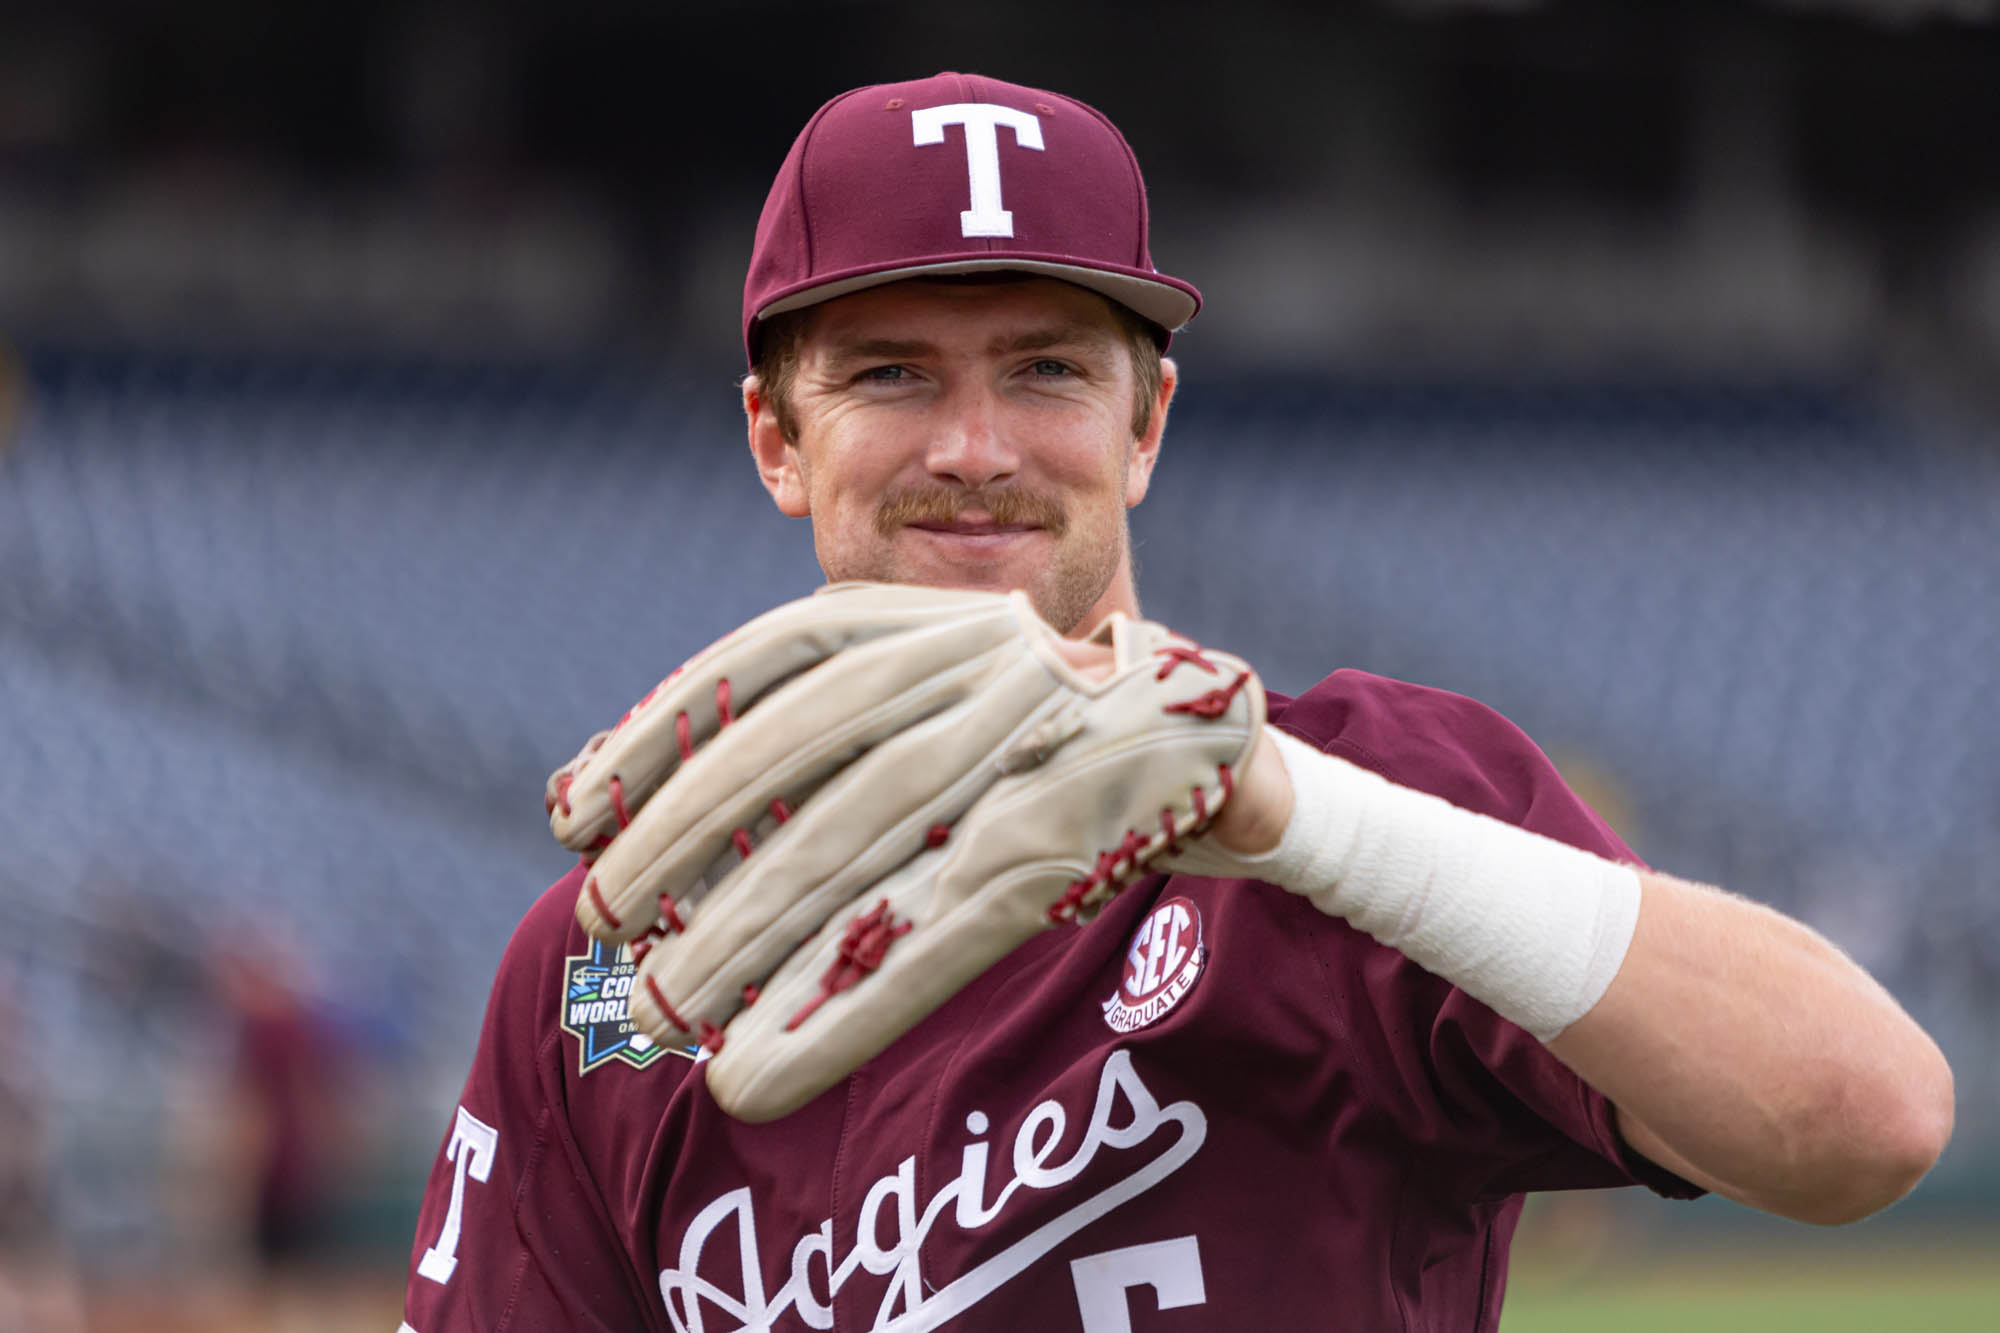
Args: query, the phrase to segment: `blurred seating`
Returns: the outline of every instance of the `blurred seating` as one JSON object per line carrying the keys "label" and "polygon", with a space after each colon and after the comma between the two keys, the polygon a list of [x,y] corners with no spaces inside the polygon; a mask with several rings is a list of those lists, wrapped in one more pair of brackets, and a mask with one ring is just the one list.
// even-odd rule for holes
{"label": "blurred seating", "polygon": [[[406,1158],[427,1157],[463,1072],[488,978],[514,919],[565,863],[541,827],[542,776],[685,655],[818,580],[807,527],[773,514],[748,462],[729,383],[537,365],[462,367],[183,357],[60,347],[32,352],[26,424],[0,465],[0,843],[0,939],[35,1008],[51,1100],[85,1109],[165,1081],[195,1041],[114,1039],[96,942],[105,911],[152,913],[171,948],[211,953],[247,921],[287,931],[305,957],[298,985],[400,1076]],[[1997,456],[1837,386],[1199,384],[1176,407],[1164,464],[1133,524],[1148,614],[1255,659],[1275,688],[1296,691],[1341,664],[1457,689],[1504,710],[1550,750],[1614,776],[1641,856],[1800,912],[1866,961],[1947,1041],[1968,1095],[1996,1099],[1991,1015],[1999,998],[2000,709],[1989,684],[2000,646]],[[65,1150],[87,1155],[88,1113]]]}

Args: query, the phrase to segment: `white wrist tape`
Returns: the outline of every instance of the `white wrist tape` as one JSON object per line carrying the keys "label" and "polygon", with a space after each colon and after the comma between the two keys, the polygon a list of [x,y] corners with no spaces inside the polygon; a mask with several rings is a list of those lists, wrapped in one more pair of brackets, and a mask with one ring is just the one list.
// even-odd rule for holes
{"label": "white wrist tape", "polygon": [[1642,890],[1634,869],[1388,781],[1379,775],[1311,747],[1273,728],[1266,732],[1284,759],[1296,795],[1293,814],[1278,848],[1260,857],[1238,858],[1246,873],[1298,892],[1473,996],[1546,1042],[1595,1005],[1623,963],[1637,920]]}

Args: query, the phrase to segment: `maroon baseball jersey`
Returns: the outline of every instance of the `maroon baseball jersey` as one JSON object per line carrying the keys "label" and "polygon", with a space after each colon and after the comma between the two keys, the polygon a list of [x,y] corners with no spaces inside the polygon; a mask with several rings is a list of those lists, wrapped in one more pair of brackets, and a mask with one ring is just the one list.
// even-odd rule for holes
{"label": "maroon baseball jersey", "polygon": [[[707,1095],[694,1052],[649,1046],[623,1020],[629,959],[587,939],[573,921],[574,873],[531,909],[503,957],[465,1094],[430,1177],[414,1247],[405,1326],[416,1333],[512,1330],[1068,1330],[1145,1333],[1222,1329],[1494,1329],[1522,1191],[1643,1183],[1674,1197],[1698,1191],[1631,1152],[1615,1135],[1611,1106],[1516,1025],[1297,896],[1258,882],[1157,875],[1132,885],[1085,928],[1054,930],[1023,945],[845,1082],[782,1121],[756,1126],[729,1120]],[[1523,734],[1494,712],[1459,696],[1344,670],[1295,700],[1271,696],[1271,720],[1310,743],[1413,787],[1611,857],[1631,855]]]}

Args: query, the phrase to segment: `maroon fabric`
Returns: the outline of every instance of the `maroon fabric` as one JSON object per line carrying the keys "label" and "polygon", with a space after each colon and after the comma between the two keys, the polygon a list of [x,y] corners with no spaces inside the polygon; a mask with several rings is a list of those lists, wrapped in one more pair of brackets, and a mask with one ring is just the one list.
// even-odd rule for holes
{"label": "maroon fabric", "polygon": [[[784,1120],[760,1127],[731,1122],[708,1098],[692,1059],[673,1053],[640,1070],[613,1061],[579,1076],[579,1043],[556,1029],[565,955],[586,951],[571,913],[578,877],[568,876],[530,910],[503,960],[462,1108],[497,1134],[489,1178],[463,1181],[456,1271],[443,1283],[417,1275],[415,1261],[445,1232],[455,1168],[441,1153],[419,1220],[406,1318],[416,1333],[543,1329],[919,1329],[1111,1329],[1120,1310],[1141,1333],[1237,1328],[1495,1329],[1521,1191],[1641,1184],[1686,1198],[1694,1187],[1632,1154],[1615,1135],[1611,1107],[1517,1026],[1299,898],[1267,885],[1181,876],[1139,881],[1085,928],[1055,930],[1022,946],[845,1083]],[[1272,697],[1272,719],[1287,731],[1399,781],[1612,857],[1631,855],[1511,723],[1462,697],[1342,670],[1296,700]],[[1165,1011],[1126,1033],[1113,1020],[1160,1007]],[[1147,929],[1157,903],[1172,929]]]}
{"label": "maroon fabric", "polygon": [[[1138,164],[1122,135],[1101,113],[1069,97],[973,75],[943,73],[921,80],[861,88],[832,99],[806,124],[784,161],[762,211],[746,280],[742,317],[746,352],[754,362],[753,330],[759,314],[775,302],[839,281],[874,274],[886,281],[905,269],[954,261],[1010,258],[1138,277],[1155,288],[1163,312],[1140,311],[1169,331],[1193,316],[1201,299],[1192,284],[1156,273],[1150,256],[1145,191]],[[1043,147],[1023,148],[1013,128],[996,128],[1001,203],[1012,216],[1012,236],[964,235],[960,214],[973,202],[965,124],[945,125],[940,143],[915,143],[913,117],[924,109],[968,103],[999,105],[1033,117]]]}

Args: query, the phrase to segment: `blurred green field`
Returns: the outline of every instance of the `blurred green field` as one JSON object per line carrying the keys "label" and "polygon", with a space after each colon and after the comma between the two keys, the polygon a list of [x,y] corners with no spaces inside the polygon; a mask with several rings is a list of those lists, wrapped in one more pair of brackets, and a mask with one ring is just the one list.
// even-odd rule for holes
{"label": "blurred green field", "polygon": [[1925,1276],[1849,1275],[1822,1279],[1780,1274],[1761,1281],[1732,1274],[1717,1278],[1696,1269],[1665,1282],[1654,1275],[1634,1274],[1630,1281],[1552,1291],[1520,1283],[1511,1289],[1500,1333],[1777,1333],[1993,1333],[2000,1328],[2000,1277],[1967,1273]]}
{"label": "blurred green field", "polygon": [[1543,1216],[1540,1226],[1524,1224],[1499,1333],[1874,1333],[2000,1333],[2000,1231],[1983,1226],[1905,1228],[1890,1220],[1832,1232],[1775,1223],[1692,1239],[1686,1234],[1593,1236]]}

